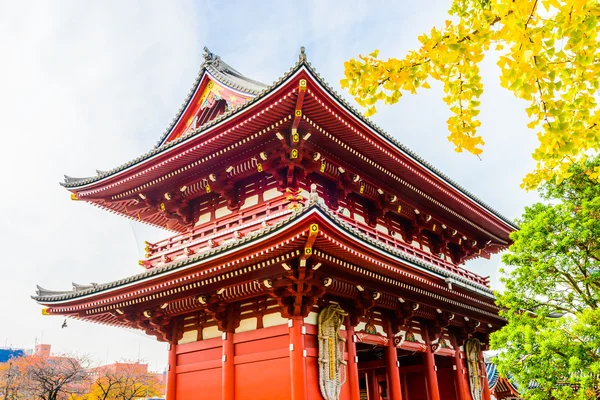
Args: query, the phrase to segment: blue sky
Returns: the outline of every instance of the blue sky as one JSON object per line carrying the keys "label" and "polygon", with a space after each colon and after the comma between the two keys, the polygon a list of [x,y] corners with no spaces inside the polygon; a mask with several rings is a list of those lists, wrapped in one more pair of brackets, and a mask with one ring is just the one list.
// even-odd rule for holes
{"label": "blue sky", "polygon": [[[155,371],[165,367],[167,346],[139,333],[74,321],[61,330],[62,319],[41,316],[40,307],[29,298],[37,284],[53,289],[68,288],[72,281],[80,283],[109,281],[140,272],[137,262],[143,240],[161,238],[166,235],[81,203],[70,202],[68,193],[58,185],[62,175],[87,176],[119,165],[151,149],[179,108],[196,77],[205,45],[242,73],[266,83],[272,83],[296,62],[300,46],[305,46],[309,61],[338,92],[345,60],[378,48],[382,57],[402,56],[406,51],[419,45],[416,36],[445,21],[450,1],[406,2],[315,1],[293,2],[174,2],[136,1],[78,2],[74,1],[36,2],[0,0],[0,127],[3,143],[0,161],[3,194],[0,198],[0,249],[2,254],[0,292],[0,343],[32,348],[36,340],[52,344],[55,352],[91,354],[99,362],[139,358],[146,360]],[[449,114],[442,100],[440,84],[415,96],[404,96],[396,106],[381,108],[374,121],[414,151],[511,219],[519,216],[524,206],[536,200],[535,194],[527,194],[519,188],[521,178],[534,166],[529,155],[535,146],[535,135],[526,129],[525,105],[499,86],[494,54],[490,54],[481,66],[486,93],[482,96],[481,131],[487,144],[481,161],[473,156],[455,153],[447,140],[446,121]],[[502,265],[498,256],[489,261],[469,263],[468,267],[481,275],[491,275],[497,288],[497,269]]]}

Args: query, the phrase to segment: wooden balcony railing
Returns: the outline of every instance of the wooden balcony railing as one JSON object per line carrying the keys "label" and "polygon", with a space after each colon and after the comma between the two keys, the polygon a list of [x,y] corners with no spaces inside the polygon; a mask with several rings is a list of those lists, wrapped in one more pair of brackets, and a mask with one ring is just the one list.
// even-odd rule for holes
{"label": "wooden balcony railing", "polygon": [[363,223],[343,215],[338,215],[339,218],[363,234],[379,242],[390,246],[402,252],[454,273],[473,282],[489,287],[489,277],[483,277],[445,260],[435,255],[406,243],[386,233],[382,232]]}
{"label": "wooden balcony railing", "polygon": [[263,224],[273,225],[291,214],[292,210],[288,207],[289,201],[283,195],[266,202],[252,206],[238,212],[235,212],[214,220],[194,227],[188,232],[176,235],[155,243],[146,243],[146,259],[139,263],[149,270],[161,263],[169,262],[178,258],[204,251],[221,244],[226,241],[239,239],[248,233],[261,228]]}
{"label": "wooden balcony railing", "polygon": [[[226,241],[238,239],[251,232],[261,228],[263,224],[274,224],[290,215],[292,211],[288,206],[290,202],[284,194],[268,201],[228,215],[192,228],[189,232],[177,235],[155,243],[147,243],[146,250],[146,259],[139,262],[146,268],[150,269],[160,264],[172,261],[179,257],[186,257],[204,251],[221,244]],[[371,227],[366,224],[340,214],[337,217],[363,234],[379,242],[392,247],[404,253],[456,274],[470,281],[489,287],[489,277],[483,277],[432,254],[404,242],[388,234]]]}

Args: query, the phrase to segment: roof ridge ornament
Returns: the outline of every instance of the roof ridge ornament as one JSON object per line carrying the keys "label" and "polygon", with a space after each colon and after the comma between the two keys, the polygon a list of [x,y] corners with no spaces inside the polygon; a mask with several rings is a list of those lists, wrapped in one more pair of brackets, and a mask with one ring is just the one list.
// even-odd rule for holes
{"label": "roof ridge ornament", "polygon": [[305,47],[301,45],[299,57],[299,62],[306,62],[307,60],[307,58],[305,52]]}
{"label": "roof ridge ornament", "polygon": [[203,49],[204,51],[203,57],[205,61],[204,63],[208,64],[209,63],[214,67],[218,67],[219,65],[220,58],[219,56],[212,52],[205,46]]}

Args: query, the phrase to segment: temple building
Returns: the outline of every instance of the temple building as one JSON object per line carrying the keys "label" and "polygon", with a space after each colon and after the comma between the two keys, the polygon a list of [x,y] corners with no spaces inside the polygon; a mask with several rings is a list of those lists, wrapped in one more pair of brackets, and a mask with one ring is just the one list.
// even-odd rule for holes
{"label": "temple building", "polygon": [[102,284],[73,284],[71,290],[57,291],[38,288],[34,299],[44,307],[43,313],[138,330],[168,343],[167,400],[216,399],[489,400],[491,396],[482,352],[489,343],[489,334],[506,323],[498,314],[489,280],[464,268],[464,262],[500,252],[510,244],[509,234],[517,228],[513,223],[395,140],[342,99],[310,65],[302,48],[297,64],[270,86],[244,76],[207,49],[197,78],[178,113],[152,150],[125,164],[88,178],[66,177],[64,185],[73,200],[91,204],[115,214],[172,231],[173,236],[146,246],[146,257],[140,261],[140,274]]}

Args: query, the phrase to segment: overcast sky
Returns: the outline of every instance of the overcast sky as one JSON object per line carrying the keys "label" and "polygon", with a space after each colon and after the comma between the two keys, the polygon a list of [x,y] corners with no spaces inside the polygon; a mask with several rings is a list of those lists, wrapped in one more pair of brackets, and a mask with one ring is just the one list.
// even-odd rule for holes
{"label": "overcast sky", "polygon": [[[36,341],[52,344],[55,353],[90,353],[99,362],[142,358],[155,370],[162,370],[166,363],[166,346],[140,333],[76,321],[61,330],[62,318],[41,316],[41,307],[30,299],[36,284],[53,289],[69,289],[72,281],[81,283],[109,281],[138,273],[143,240],[155,240],[170,234],[142,226],[88,205],[69,201],[69,193],[57,184],[64,174],[90,177],[96,169],[107,170],[145,153],[154,145],[179,108],[194,81],[206,46],[243,74],[271,84],[295,63],[301,45],[305,46],[309,61],[338,92],[345,60],[378,48],[382,57],[400,56],[418,45],[417,36],[444,21],[450,1],[402,2],[307,1],[297,2],[187,2],[121,1],[93,2],[73,1],[33,2],[0,0],[0,125],[1,145],[0,248],[2,277],[0,281],[0,345],[31,348]],[[512,220],[536,197],[519,189],[520,180],[534,165],[529,155],[535,146],[535,135],[527,130],[524,104],[500,87],[493,54],[489,56],[483,66],[485,93],[482,99],[481,131],[487,144],[481,161],[471,155],[455,153],[446,138],[447,111],[438,85],[416,96],[404,96],[398,105],[381,109],[373,120],[396,138]],[[496,288],[499,256],[489,261],[471,263],[467,266],[478,274],[491,275]]]}

